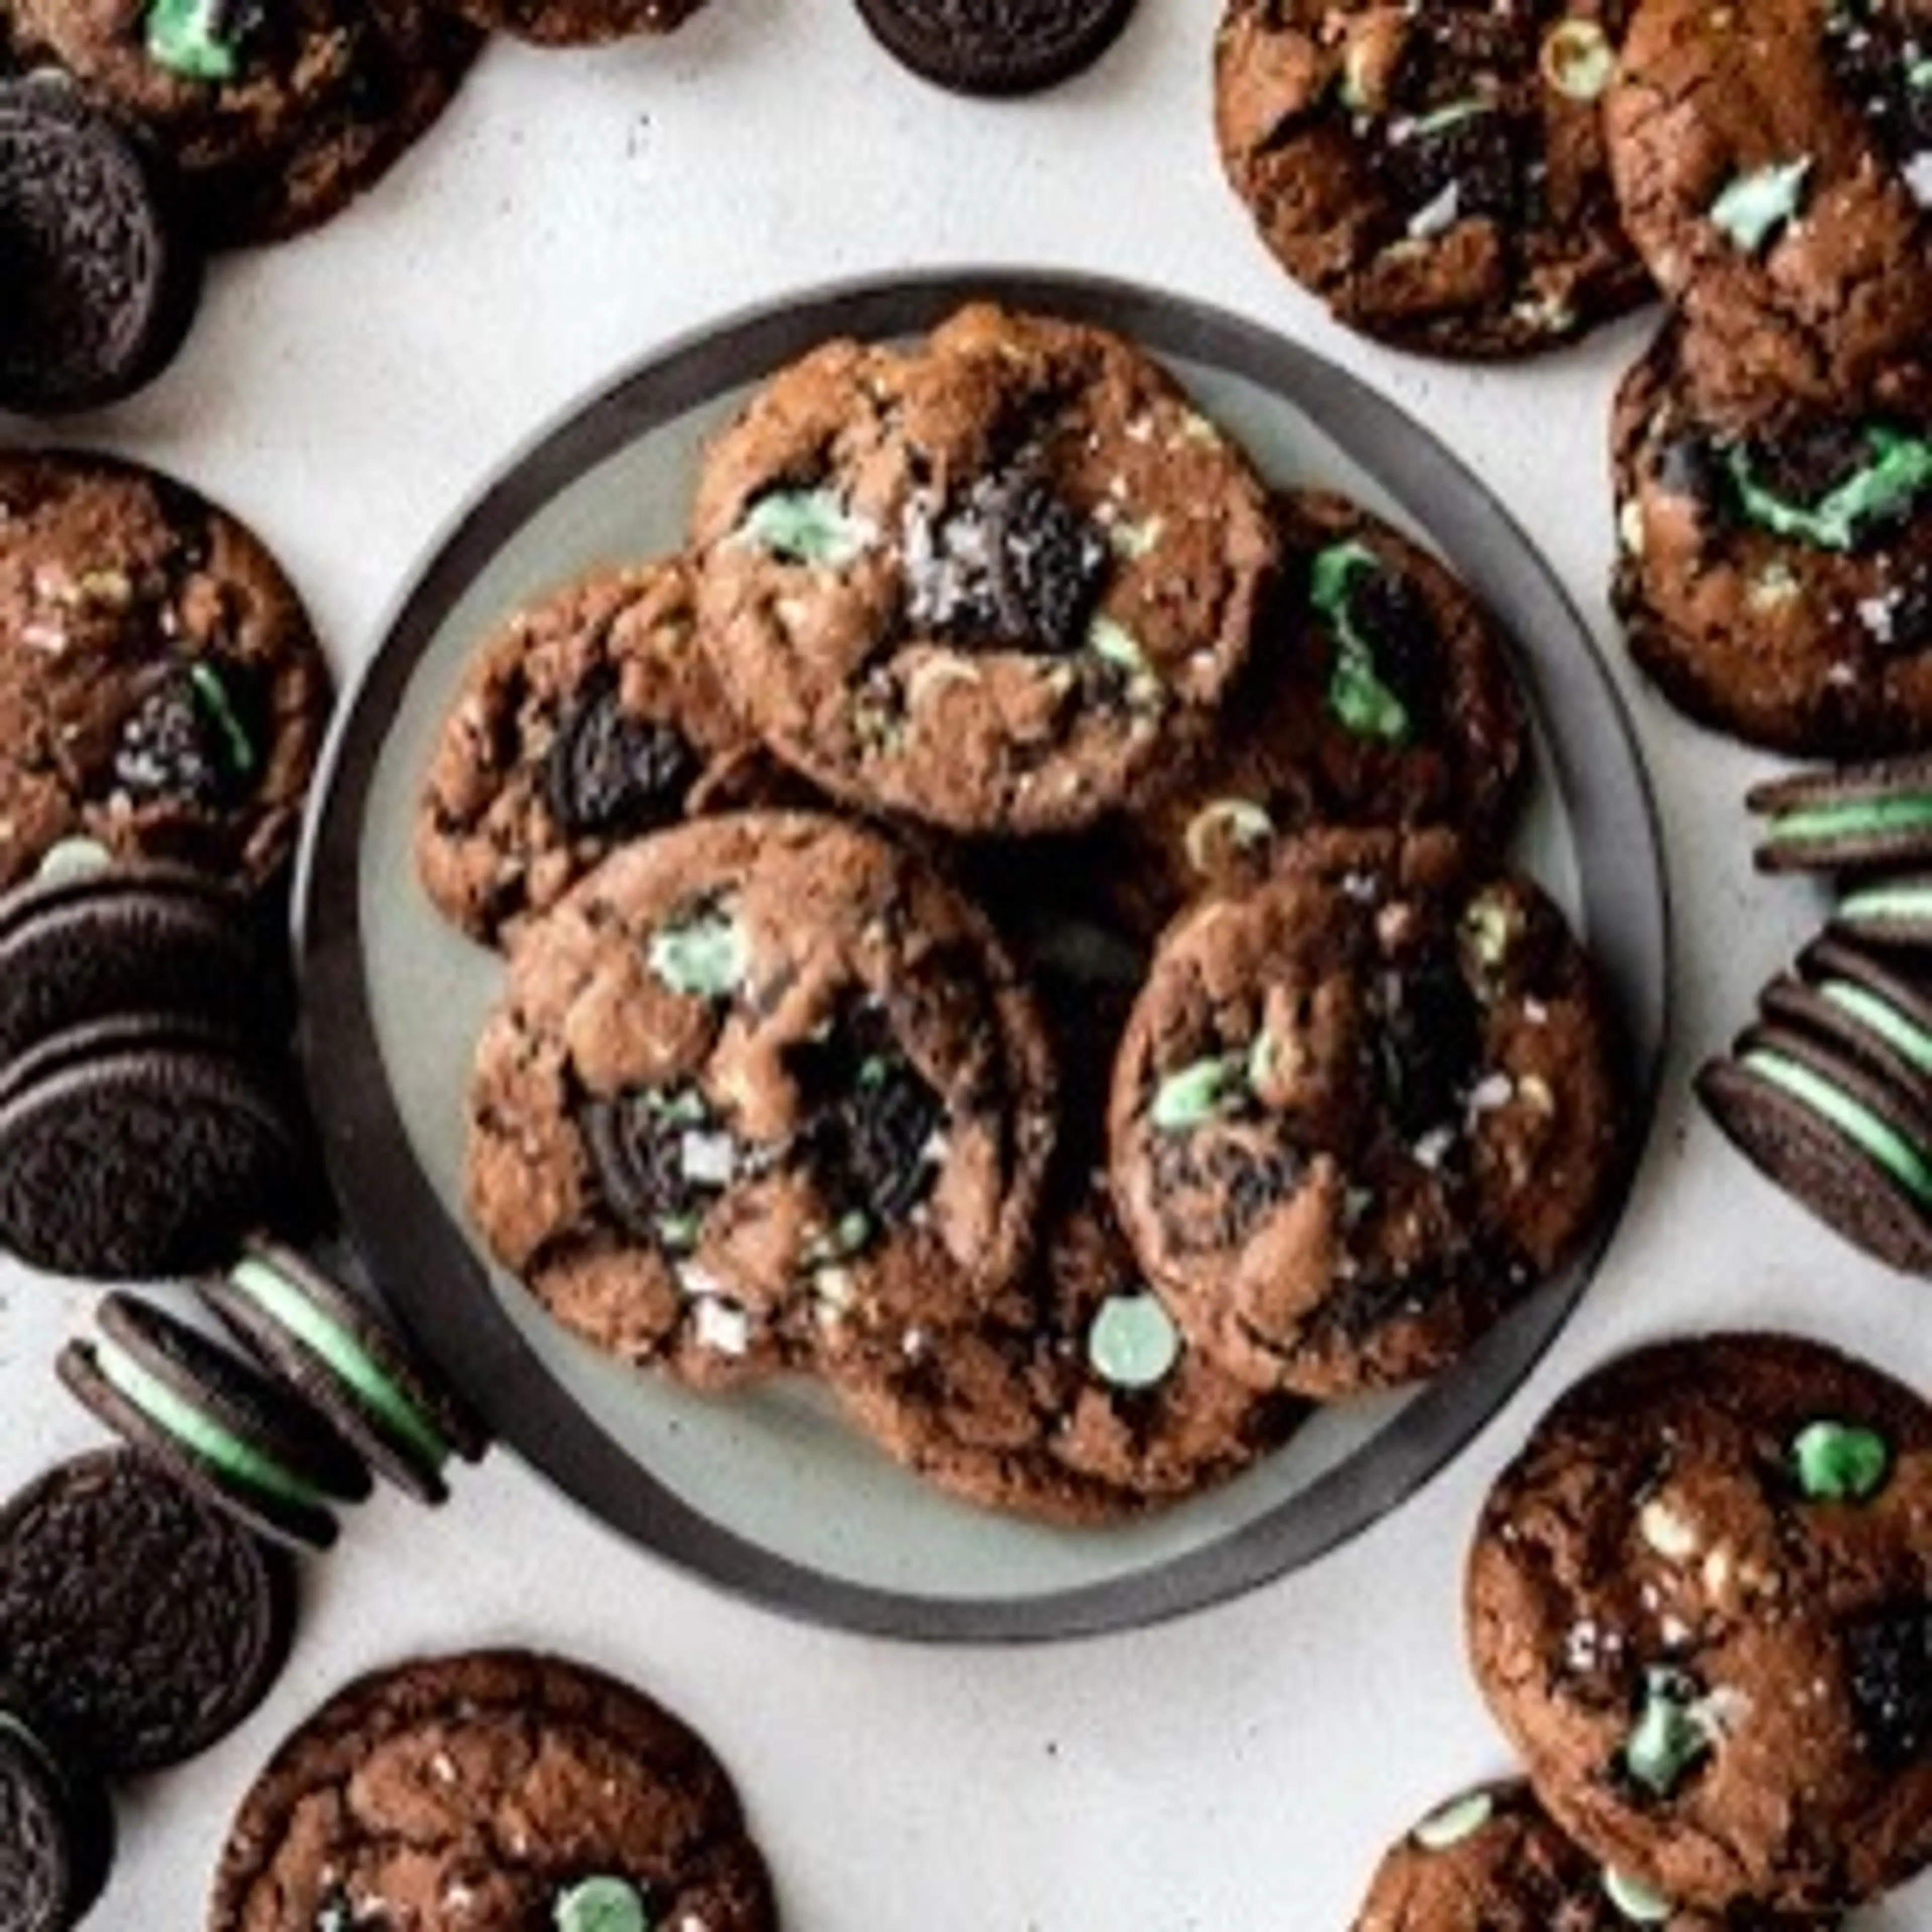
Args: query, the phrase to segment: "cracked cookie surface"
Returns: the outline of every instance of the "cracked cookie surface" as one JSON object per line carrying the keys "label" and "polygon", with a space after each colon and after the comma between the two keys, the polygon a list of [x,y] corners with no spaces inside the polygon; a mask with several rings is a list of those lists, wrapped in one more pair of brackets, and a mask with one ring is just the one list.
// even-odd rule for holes
{"label": "cracked cookie surface", "polygon": [[1747,1334],[1687,1338],[1641,1348],[1590,1376],[1559,1400],[1491,1490],[1467,1570],[1468,1643],[1479,1683],[1550,1812],[1594,1854],[1672,1896],[1716,1911],[1744,1899],[1794,1911],[1840,1908],[1901,1882],[1932,1856],[1932,1411],[1911,1391],[1865,1364],[1798,1337]]}
{"label": "cracked cookie surface", "polygon": [[973,304],[910,347],[832,342],[778,374],[712,441],[704,457],[692,524],[704,633],[731,699],[775,751],[844,803],[903,812],[967,833],[1072,830],[1167,780],[1210,732],[1249,646],[1278,550],[1263,485],[1247,462],[1158,364],[1108,332]]}
{"label": "cracked cookie surface", "polygon": [[414,1661],[356,1680],[323,1705],[280,1746],[243,1800],[220,1858],[208,1916],[208,1932],[346,1932],[394,1926],[418,1932],[592,1932],[608,1927],[705,1927],[707,1932],[767,1932],[777,1922],[769,1879],[728,1774],[700,1738],[640,1690],[586,1666],[552,1656],[497,1651]]}
{"label": "cracked cookie surface", "polygon": [[1650,283],[1622,232],[1606,163],[1598,100],[1610,80],[1628,9],[1619,0],[1407,6],[1318,0],[1228,0],[1216,44],[1216,129],[1225,172],[1274,255],[1346,325],[1408,349],[1452,356],[1520,355],[1565,343],[1645,300]]}
{"label": "cracked cookie surface", "polygon": [[472,1218],[495,1255],[564,1324],[617,1356],[704,1384],[820,1363],[872,1338],[956,1319],[1011,1292],[1029,1252],[1052,1134],[1051,1058],[1037,1011],[983,916],[922,862],[875,832],[818,814],[750,812],[695,822],[620,849],[518,938],[505,994],[480,1038],[471,1090],[468,1181]]}
{"label": "cracked cookie surface", "polygon": [[1412,1380],[1445,1366],[1570,1255],[1594,1220],[1618,1168],[1624,1102],[1610,1018],[1585,958],[1555,906],[1528,881],[1473,866],[1453,834],[1318,832],[1283,844],[1272,878],[1247,894],[1204,902],[1164,934],[1115,1062],[1110,1113],[1110,1170],[1124,1226],[1144,1268],[1174,1298],[1180,1322],[1204,1352],[1250,1382],[1320,1399]]}

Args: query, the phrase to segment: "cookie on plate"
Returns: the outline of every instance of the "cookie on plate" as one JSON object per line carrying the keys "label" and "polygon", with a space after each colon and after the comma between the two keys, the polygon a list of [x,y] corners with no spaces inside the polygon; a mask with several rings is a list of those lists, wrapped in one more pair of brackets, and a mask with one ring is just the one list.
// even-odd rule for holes
{"label": "cookie on plate", "polygon": [[94,98],[148,132],[176,166],[196,232],[218,248],[280,238],[319,224],[374,183],[441,114],[483,41],[477,29],[424,0],[280,0],[274,7],[225,4],[225,0],[15,0],[22,28]]}
{"label": "cookie on plate", "polygon": [[322,1416],[237,1355],[154,1304],[118,1292],[104,1298],[97,1310],[97,1336],[69,1341],[56,1360],[61,1382],[98,1418],[172,1474],[261,1537],[294,1545],[328,1547],[338,1532],[330,1503],[364,1501],[373,1488],[369,1468]]}
{"label": "cookie on plate", "polygon": [[1502,849],[1526,795],[1532,761],[1528,719],[1500,629],[1478,598],[1432,555],[1368,510],[1325,492],[1295,492],[1276,499],[1284,554],[1283,577],[1214,746],[1184,784],[1123,818],[1112,847],[1093,862],[1120,916],[1150,936],[1195,896],[1252,885],[1266,875],[1278,839],[1318,825],[1454,826],[1476,848]]}
{"label": "cookie on plate", "polygon": [[41,1719],[0,1685],[0,1893],[8,1932],[68,1932],[82,1918],[104,1889],[111,1864],[114,1844],[113,1819],[109,1795],[94,1768],[56,1742]]}
{"label": "cookie on plate", "polygon": [[1133,13],[1135,0],[1035,0],[1017,8],[1009,0],[857,0],[860,14],[878,43],[910,70],[950,92],[975,96],[1006,97],[1038,92],[1070,80],[1096,61],[1119,34]]}
{"label": "cookie on plate", "polygon": [[1621,544],[1612,593],[1633,657],[1672,702],[1694,718],[1755,744],[1806,757],[1866,759],[1932,745],[1932,408],[1913,417],[1833,410],[1726,427],[1707,412],[1685,368],[1682,330],[1669,327],[1622,382],[1615,407],[1611,442]]}
{"label": "cookie on plate", "polygon": [[1660,1927],[1666,1932],[1828,1932],[1837,1918],[1773,1914],[1746,1908],[1719,1916],[1678,1906],[1628,1875],[1604,1865],[1570,1840],[1542,1808],[1528,1784],[1513,1780],[1488,1784],[1460,1794],[1425,1816],[1388,1849],[1379,1864],[1351,1932],[1627,1932],[1632,1924]]}
{"label": "cookie on plate", "polygon": [[613,1354],[704,1384],[810,1363],[822,1352],[947,1318],[1011,1290],[1027,1258],[1052,1141],[1052,1073],[1039,1016],[984,918],[926,865],[875,832],[820,814],[750,812],[699,820],[619,849],[518,938],[504,995],[484,1028],[470,1086],[467,1193],[472,1221],[495,1256],[562,1322]]}
{"label": "cookie on plate", "polygon": [[236,519],[175,479],[96,454],[0,452],[0,887],[25,878],[58,841],[85,834],[122,859],[176,860],[247,887],[265,884],[286,868],[332,699],[328,666],[298,595],[264,545]]}
{"label": "cookie on plate", "polygon": [[615,843],[674,823],[697,808],[758,742],[730,710],[697,638],[691,577],[680,558],[592,573],[518,610],[484,642],[451,704],[424,786],[416,845],[418,871],[431,898],[447,918],[488,944],[553,902]]}
{"label": "cookie on plate", "polygon": [[1604,101],[1613,172],[1627,228],[1660,286],[1689,319],[1686,356],[1699,393],[1732,427],[1795,404],[1849,416],[1892,406],[1928,407],[1926,319],[1932,310],[1932,110],[1919,75],[1932,44],[1932,8],[1922,0],[1858,0],[1828,8],[1809,0],[1765,0],[1715,10],[1700,0],[1643,0],[1634,10],[1617,76]]}
{"label": "cookie on plate", "polygon": [[698,11],[704,0],[449,0],[454,8],[481,28],[544,45],[573,46],[599,44],[638,34],[668,33]]}
{"label": "cookie on plate", "polygon": [[1115,1064],[1110,1114],[1110,1170],[1124,1228],[1150,1278],[1171,1294],[1180,1322],[1203,1352],[1250,1382],[1321,1399],[1413,1380],[1444,1366],[1575,1251],[1603,1210],[1622,1167],[1624,1101],[1610,1018],[1587,961],[1556,908],[1530,882],[1472,861],[1451,833],[1318,832],[1283,845],[1273,878],[1245,896],[1205,902],[1164,934]]}
{"label": "cookie on plate", "polygon": [[45,76],[0,82],[0,229],[6,236],[10,297],[0,317],[0,408],[38,415],[101,407],[128,397],[160,374],[180,346],[194,314],[201,283],[199,253],[179,231],[171,182],[134,134],[58,81]]}
{"label": "cookie on plate", "polygon": [[287,1928],[400,1924],[436,1932],[466,1925],[542,1926],[568,1932],[704,1926],[710,1932],[768,1932],[778,1922],[769,1880],[728,1775],[701,1738],[641,1691],[584,1665],[554,1657],[500,1651],[414,1660],[356,1680],[328,1700],[282,1743],[243,1799],[218,1863],[206,1922],[208,1932],[287,1932]]}
{"label": "cookie on plate", "polygon": [[1168,781],[1210,733],[1249,650],[1279,550],[1264,487],[1246,458],[1202,416],[1160,364],[1108,331],[972,304],[910,348],[832,341],[779,372],[712,440],[704,455],[692,524],[704,633],[733,702],[777,753],[844,802],[908,814],[962,832],[1034,832],[1078,827]]}
{"label": "cookie on plate", "polygon": [[1504,9],[1470,0],[1407,8],[1330,0],[1228,0],[1215,47],[1216,128],[1224,170],[1268,246],[1288,271],[1350,326],[1408,350],[1468,358],[1525,354],[1567,342],[1642,302],[1650,283],[1622,232],[1608,171],[1599,109],[1628,9],[1623,0],[1544,0]]}
{"label": "cookie on plate", "polygon": [[1932,1409],[1911,1391],[1865,1364],[1799,1337],[1748,1334],[1670,1340],[1622,1357],[1574,1387],[1540,1422],[1486,1498],[1468,1565],[1468,1641],[1478,1682],[1552,1816],[1594,1856],[1667,1895],[1715,1912],[1745,1903],[1792,1912],[1840,1909],[1902,1882],[1932,1858]]}
{"label": "cookie on plate", "polygon": [[1823,1030],[1790,1025],[1787,1013],[1776,1024],[1747,1028],[1728,1056],[1713,1059],[1698,1070],[1695,1088],[1705,1107],[1731,1142],[1779,1187],[1862,1249],[1904,1272],[1932,1273],[1932,1083],[1916,1070],[1904,1082]]}
{"label": "cookie on plate", "polygon": [[0,1508],[0,1647],[12,1684],[90,1762],[116,1776],[154,1770],[193,1756],[226,1734],[261,1702],[280,1670],[292,1636],[297,1609],[293,1570],[284,1552],[262,1543],[146,1457],[116,1448],[86,1453],[49,1468]]}

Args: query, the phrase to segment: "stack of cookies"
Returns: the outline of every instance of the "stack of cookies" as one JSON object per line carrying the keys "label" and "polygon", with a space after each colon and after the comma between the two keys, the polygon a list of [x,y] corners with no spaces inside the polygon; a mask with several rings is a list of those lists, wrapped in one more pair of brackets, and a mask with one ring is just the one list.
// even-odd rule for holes
{"label": "stack of cookies", "polygon": [[687,552],[598,572],[514,616],[482,647],[451,708],[424,788],[418,857],[431,898],[468,933],[508,950],[506,987],[479,1042],[470,1096],[469,1204],[488,1249],[560,1320],[604,1349],[704,1388],[791,1370],[822,1375],[862,1428],[957,1493],[1066,1520],[1104,1520],[1228,1476],[1284,1440],[1308,1402],[1409,1382],[1444,1366],[1574,1251],[1606,1205],[1623,1153],[1622,1067],[1589,968],[1554,905],[1501,856],[1528,781],[1528,725],[1493,623],[1446,570],[1364,510],[1330,496],[1275,493],[1160,364],[1108,331],[972,304],[910,346],[831,341],[778,374],[710,442],[696,483]]}

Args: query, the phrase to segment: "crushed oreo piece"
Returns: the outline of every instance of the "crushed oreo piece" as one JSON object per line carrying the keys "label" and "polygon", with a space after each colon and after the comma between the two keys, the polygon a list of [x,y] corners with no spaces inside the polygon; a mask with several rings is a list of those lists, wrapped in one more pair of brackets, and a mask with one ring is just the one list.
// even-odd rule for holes
{"label": "crushed oreo piece", "polygon": [[1865,1748],[1876,1763],[1888,1771],[1902,1770],[1932,1756],[1932,1603],[1918,1601],[1898,1604],[1858,1622],[1846,1631],[1845,1642],[1850,1688]]}
{"label": "crushed oreo piece", "polygon": [[585,690],[561,720],[544,766],[545,800],[554,819],[570,834],[607,837],[628,836],[658,829],[677,818],[700,764],[688,741],[671,724],[634,716],[624,710],[617,682],[607,676]]}
{"label": "crushed oreo piece", "polygon": [[247,796],[260,775],[263,698],[254,680],[238,667],[197,661],[168,664],[149,681],[122,723],[111,766],[114,784],[137,804],[169,800],[215,811]]}

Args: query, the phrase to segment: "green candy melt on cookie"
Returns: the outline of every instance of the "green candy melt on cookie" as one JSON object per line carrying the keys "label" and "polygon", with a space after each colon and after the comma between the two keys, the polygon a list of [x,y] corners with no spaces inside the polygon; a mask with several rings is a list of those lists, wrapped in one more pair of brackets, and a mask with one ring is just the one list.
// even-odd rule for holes
{"label": "green candy melt on cookie", "polygon": [[1352,542],[1330,546],[1318,554],[1311,565],[1310,603],[1331,632],[1337,646],[1326,695],[1330,710],[1344,726],[1358,736],[1374,737],[1397,743],[1407,742],[1414,728],[1408,708],[1381,675],[1372,644],[1354,623],[1352,606],[1355,584],[1364,574],[1376,574],[1384,567],[1366,546]]}
{"label": "green candy melt on cookie", "polygon": [[1725,452],[1725,460],[1745,513],[1750,519],[1777,534],[1804,540],[1822,548],[1842,551],[1854,549],[1870,524],[1908,510],[1932,489],[1932,442],[1877,424],[1864,433],[1872,460],[1813,504],[1794,503],[1759,480],[1747,447],[1734,444]]}
{"label": "green candy melt on cookie", "polygon": [[726,997],[741,986],[749,966],[749,944],[742,928],[730,914],[712,908],[660,928],[652,934],[646,946],[646,959],[652,974],[673,992],[708,1000]]}
{"label": "green candy melt on cookie", "polygon": [[1804,1495],[1813,1500],[1863,1502],[1882,1489],[1890,1472],[1892,1461],[1890,1448],[1883,1437],[1874,1430],[1833,1420],[1820,1419],[1808,1425],[1793,1438],[1788,1452]]}
{"label": "green candy melt on cookie", "polygon": [[1089,1329],[1087,1340],[1088,1359],[1096,1374],[1112,1387],[1138,1391],[1158,1385],[1172,1371],[1180,1355],[1180,1337],[1172,1318],[1157,1297],[1142,1291],[1109,1296],[1101,1306]]}
{"label": "green candy melt on cookie", "polygon": [[737,532],[738,538],[788,561],[838,568],[854,560],[872,545],[875,533],[869,522],[850,514],[836,493],[825,488],[776,491],[760,499],[747,513]]}
{"label": "green candy melt on cookie", "polygon": [[1602,1873],[1602,1888],[1606,1898],[1621,1915],[1634,1923],[1642,1924],[1664,1924],[1672,1917],[1676,1908],[1669,1899],[1615,1868],[1606,1868]]}
{"label": "green candy melt on cookie", "polygon": [[1175,1132],[1200,1126],[1238,1107],[1249,1090],[1250,1049],[1208,1058],[1192,1063],[1163,1078],[1156,1091],[1150,1113],[1152,1126],[1158,1131]]}
{"label": "green candy melt on cookie", "polygon": [[652,1922],[641,1893],[629,1881],[602,1874],[584,1880],[556,1895],[553,1910],[554,1932],[652,1932]]}
{"label": "green candy melt on cookie", "polygon": [[230,37],[232,0],[153,0],[146,15],[145,46],[149,58],[170,72],[187,79],[212,83],[229,82],[236,78],[241,68],[238,52]]}
{"label": "green candy melt on cookie", "polygon": [[1755,255],[1776,230],[1797,214],[1814,162],[1808,155],[1790,162],[1768,166],[1734,177],[1709,208],[1710,219],[1742,251]]}
{"label": "green candy melt on cookie", "polygon": [[1700,1702],[1694,1687],[1676,1670],[1654,1668],[1646,1673],[1645,1701],[1621,1753],[1622,1763],[1628,1778],[1658,1798],[1668,1798],[1712,1748],[1710,1730],[1700,1716]]}
{"label": "green candy melt on cookie", "polygon": [[1775,1052],[1758,1048],[1744,1054],[1740,1064],[1810,1108],[1844,1134],[1924,1205],[1932,1208],[1932,1166],[1923,1153],[1906,1137],[1870,1109],[1808,1067]]}
{"label": "green candy melt on cookie", "polygon": [[1428,1851],[1444,1851],[1468,1840],[1484,1828],[1495,1814],[1494,1796],[1486,1792],[1478,1792],[1450,1802],[1415,1825],[1410,1834],[1416,1844]]}

